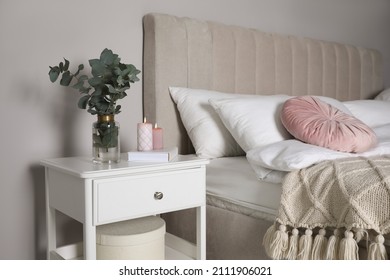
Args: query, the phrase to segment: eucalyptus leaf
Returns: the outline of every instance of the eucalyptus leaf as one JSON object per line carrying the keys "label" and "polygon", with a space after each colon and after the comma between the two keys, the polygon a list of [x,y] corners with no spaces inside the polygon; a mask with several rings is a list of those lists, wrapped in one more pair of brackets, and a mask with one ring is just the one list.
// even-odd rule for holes
{"label": "eucalyptus leaf", "polygon": [[49,75],[50,79],[50,81],[54,83],[58,78],[60,73],[60,71],[59,67],[55,66],[56,67],[50,67]]}
{"label": "eucalyptus leaf", "polygon": [[102,113],[105,114],[109,114],[112,113],[107,111],[107,110],[109,106],[109,103],[104,100],[105,99],[101,99],[97,101],[94,105],[97,111]]}
{"label": "eucalyptus leaf", "polygon": [[78,67],[78,69],[76,73],[75,72],[74,76],[78,76],[80,72],[80,71],[84,69],[84,65],[82,64],[81,63]]}
{"label": "eucalyptus leaf", "polygon": [[111,125],[107,127],[103,127],[98,130],[100,135],[101,143],[102,146],[106,148],[117,147],[118,143],[118,137],[119,131],[118,127],[114,125]]}
{"label": "eucalyptus leaf", "polygon": [[88,82],[92,87],[94,87],[102,84],[102,79],[99,77],[93,77],[89,79]]}
{"label": "eucalyptus leaf", "polygon": [[121,77],[124,77],[130,74],[132,70],[128,67],[122,71],[121,70],[121,74],[120,72]]}
{"label": "eucalyptus leaf", "polygon": [[129,86],[127,87],[123,87],[117,90],[117,92],[121,93],[125,93],[126,90],[130,88]]}
{"label": "eucalyptus leaf", "polygon": [[95,106],[99,101],[101,98],[101,96],[95,95],[92,94],[90,99],[89,100],[89,104],[91,107],[95,107]]}
{"label": "eucalyptus leaf", "polygon": [[117,93],[117,91],[112,85],[108,84],[106,84],[107,87],[109,92],[115,94]]}
{"label": "eucalyptus leaf", "polygon": [[89,95],[85,95],[81,97],[78,102],[78,108],[82,109],[86,109],[87,107],[88,102],[91,97]]}
{"label": "eucalyptus leaf", "polygon": [[84,87],[83,85],[83,87],[79,89],[80,93],[83,93],[88,94],[91,89],[91,87]]}
{"label": "eucalyptus leaf", "polygon": [[100,136],[95,133],[93,135],[93,140],[94,144],[98,144],[98,146],[101,146],[102,145],[102,141]]}
{"label": "eucalyptus leaf", "polygon": [[72,88],[79,90],[83,88],[84,86],[84,81],[78,81],[76,84],[72,85]]}
{"label": "eucalyptus leaf", "polygon": [[116,55],[110,50],[106,48],[106,49],[103,50],[100,57],[100,61],[106,65],[112,65],[118,56],[119,55]]}
{"label": "eucalyptus leaf", "polygon": [[95,96],[101,96],[102,94],[102,89],[100,88],[96,88],[95,91],[90,95]]}
{"label": "eucalyptus leaf", "polygon": [[70,73],[69,71],[65,71],[62,75],[62,77],[60,81],[60,84],[63,86],[69,86],[73,77]]}
{"label": "eucalyptus leaf", "polygon": [[98,112],[93,108],[88,108],[87,112],[91,114],[92,115],[96,115]]}
{"label": "eucalyptus leaf", "polygon": [[81,75],[78,79],[79,81],[83,81],[88,80],[88,76],[86,75]]}
{"label": "eucalyptus leaf", "polygon": [[98,59],[91,59],[89,60],[89,64],[92,68],[94,64],[99,63],[100,63],[100,60]]}
{"label": "eucalyptus leaf", "polygon": [[69,67],[70,64],[68,60],[64,58],[64,62],[65,62],[63,69],[65,71],[66,71],[70,68]]}
{"label": "eucalyptus leaf", "polygon": [[122,76],[118,76],[117,81],[118,85],[123,86],[125,82],[124,81],[123,77]]}
{"label": "eucalyptus leaf", "polygon": [[106,68],[104,64],[98,60],[94,60],[92,64],[90,62],[90,64],[92,68],[92,75],[95,77],[99,77],[104,76],[105,72],[106,72]]}
{"label": "eucalyptus leaf", "polygon": [[122,71],[120,67],[115,67],[113,70],[114,74],[118,76],[122,75]]}
{"label": "eucalyptus leaf", "polygon": [[118,99],[122,99],[128,95],[124,92],[120,92],[119,94],[118,92]]}

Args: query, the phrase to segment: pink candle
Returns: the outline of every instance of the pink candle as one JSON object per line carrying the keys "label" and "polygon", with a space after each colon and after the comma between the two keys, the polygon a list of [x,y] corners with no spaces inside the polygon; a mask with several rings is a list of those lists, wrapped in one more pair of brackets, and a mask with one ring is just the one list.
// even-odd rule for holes
{"label": "pink candle", "polygon": [[144,122],[142,123],[138,123],[137,126],[137,147],[138,151],[149,151],[153,149],[153,141],[152,124],[146,122],[146,118],[144,118]]}
{"label": "pink candle", "polygon": [[163,149],[163,132],[162,128],[158,127],[156,122],[154,129],[153,127],[153,149],[156,150]]}

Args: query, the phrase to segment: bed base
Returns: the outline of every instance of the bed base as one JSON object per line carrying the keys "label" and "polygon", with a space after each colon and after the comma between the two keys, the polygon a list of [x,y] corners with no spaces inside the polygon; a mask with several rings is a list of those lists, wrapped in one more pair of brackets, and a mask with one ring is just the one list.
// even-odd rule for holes
{"label": "bed base", "polygon": [[[269,259],[264,252],[262,245],[262,238],[266,231],[272,223],[272,222],[251,217],[238,213],[208,205],[206,209],[207,215],[206,225],[207,229],[206,258],[212,260],[238,260]],[[162,215],[166,222],[167,232],[181,237],[191,242],[196,242],[195,218],[195,210],[190,209]]]}

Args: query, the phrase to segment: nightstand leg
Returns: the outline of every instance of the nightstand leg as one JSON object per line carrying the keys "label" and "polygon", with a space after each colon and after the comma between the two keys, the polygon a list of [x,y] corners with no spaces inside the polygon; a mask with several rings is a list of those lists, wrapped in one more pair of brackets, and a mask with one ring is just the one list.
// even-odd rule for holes
{"label": "nightstand leg", "polygon": [[84,258],[87,260],[96,260],[96,226],[94,226],[93,217],[93,202],[92,204],[93,199],[92,186],[92,180],[85,180],[84,186],[85,196],[85,218],[83,228],[84,252]]}
{"label": "nightstand leg", "polygon": [[84,225],[84,258],[87,260],[95,260],[96,258],[96,227],[94,226],[89,226],[85,224]]}
{"label": "nightstand leg", "polygon": [[206,259],[206,206],[199,206],[201,207],[197,207],[197,259],[204,260]]}
{"label": "nightstand leg", "polygon": [[56,241],[56,210],[50,206],[49,195],[49,185],[48,174],[49,170],[45,167],[45,187],[46,209],[46,216],[47,240],[48,238],[47,247],[47,260],[51,259],[51,251],[55,250],[57,246]]}
{"label": "nightstand leg", "polygon": [[55,217],[56,211],[53,207],[48,206],[46,210],[47,212],[47,237],[48,241],[47,254],[47,260],[51,259],[51,252],[55,250],[56,250],[57,246],[56,241],[56,219]]}

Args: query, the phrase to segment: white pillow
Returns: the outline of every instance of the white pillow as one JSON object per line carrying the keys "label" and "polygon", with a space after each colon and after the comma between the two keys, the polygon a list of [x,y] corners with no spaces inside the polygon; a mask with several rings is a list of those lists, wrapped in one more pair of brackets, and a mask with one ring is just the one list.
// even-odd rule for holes
{"label": "white pillow", "polygon": [[379,126],[390,123],[390,103],[385,101],[377,100],[355,100],[353,101],[347,101],[343,103],[351,112],[355,117],[359,119],[370,127],[374,127]]}
{"label": "white pillow", "polygon": [[218,99],[223,98],[233,98],[239,96],[244,96],[240,94],[232,94],[206,90],[173,87],[169,87],[170,94],[177,106],[181,119],[198,156],[205,158],[215,158],[227,156],[235,156],[244,155],[243,151],[222,123],[220,119],[208,102],[210,98]]}
{"label": "white pillow", "polygon": [[246,98],[224,99],[209,99],[211,105],[216,111],[224,124],[244,151],[248,151],[254,148],[267,145],[276,142],[291,138],[291,136],[283,126],[279,117],[283,103],[291,97],[285,95],[271,95],[267,96],[255,96]]}
{"label": "white pillow", "polygon": [[322,147],[305,143],[295,139],[288,140],[282,141],[263,147],[255,148],[249,151],[246,156],[254,169],[258,166],[260,168],[266,168],[283,171],[290,171],[307,167],[311,165],[325,160],[345,157],[350,153],[345,153],[332,150]]}
{"label": "white pillow", "polygon": [[317,98],[318,98],[323,101],[337,108],[345,113],[352,115],[353,115],[349,109],[340,101],[336,99],[330,97],[322,96],[313,96]]}
{"label": "white pillow", "polygon": [[390,88],[388,88],[384,90],[375,97],[375,100],[390,101]]}
{"label": "white pillow", "polygon": [[[263,96],[257,95],[245,98],[223,99],[210,99],[209,102],[216,111],[224,124],[237,142],[246,152],[254,148],[263,146],[280,141],[293,138],[284,127],[280,119],[280,114],[283,104],[292,96],[282,95],[265,95]],[[347,113],[351,114],[347,108],[340,102],[332,98],[326,97],[317,97],[326,102],[334,106]]]}
{"label": "white pillow", "polygon": [[390,123],[373,129],[378,138],[378,143],[376,147],[363,153],[348,153],[340,152],[317,146],[309,144],[293,139],[282,141],[268,145],[268,146],[256,148],[249,151],[246,156],[249,162],[254,169],[260,169],[256,173],[261,172],[266,168],[274,170],[285,171],[291,171],[304,168],[325,160],[331,160],[339,158],[352,157],[368,157],[390,154]]}

